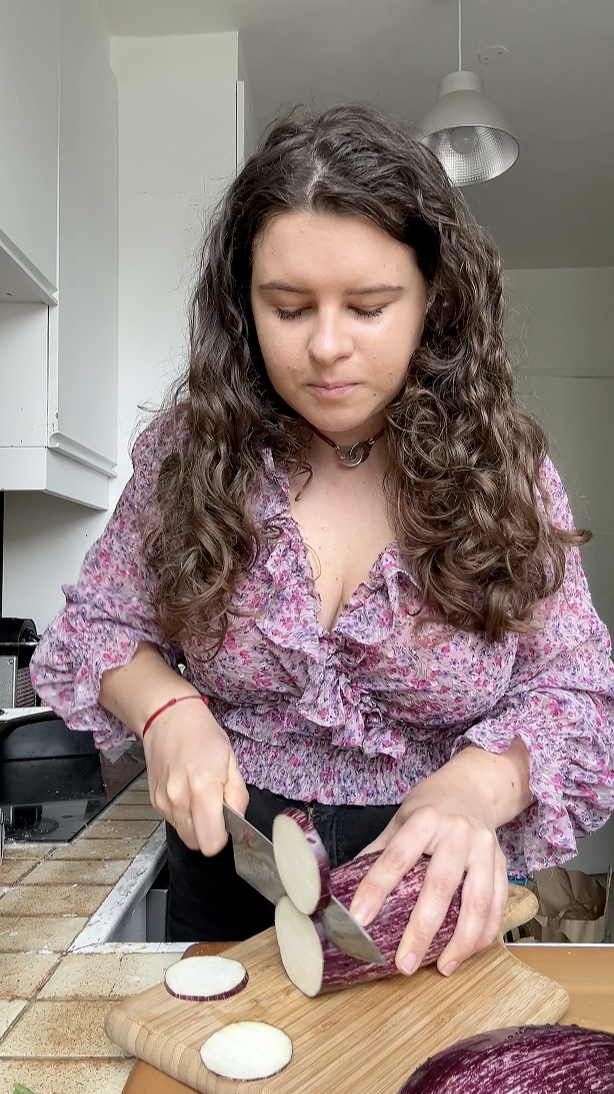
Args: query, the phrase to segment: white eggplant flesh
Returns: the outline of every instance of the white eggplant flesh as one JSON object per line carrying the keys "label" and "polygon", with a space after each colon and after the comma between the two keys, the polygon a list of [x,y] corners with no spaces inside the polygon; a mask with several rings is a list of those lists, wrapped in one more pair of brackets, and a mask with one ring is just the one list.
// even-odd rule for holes
{"label": "white eggplant flesh", "polygon": [[291,1061],[293,1049],[291,1040],[285,1032],[277,1027],[261,1022],[243,1021],[229,1024],[217,1031],[205,1041],[200,1050],[201,1060],[208,1070],[221,1077],[241,1081],[253,1081],[270,1077],[280,1072]]}
{"label": "white eggplant flesh", "polygon": [[176,998],[188,1001],[213,1001],[229,998],[243,989],[248,984],[248,975],[244,966],[238,961],[217,955],[203,955],[185,958],[170,966],[165,973],[165,986],[168,992]]}
{"label": "white eggplant flesh", "polygon": [[330,900],[330,864],[328,856],[318,833],[311,821],[298,809],[291,808],[275,817],[272,830],[272,838],[275,860],[282,883],[287,894],[298,909],[309,916],[326,906]]}

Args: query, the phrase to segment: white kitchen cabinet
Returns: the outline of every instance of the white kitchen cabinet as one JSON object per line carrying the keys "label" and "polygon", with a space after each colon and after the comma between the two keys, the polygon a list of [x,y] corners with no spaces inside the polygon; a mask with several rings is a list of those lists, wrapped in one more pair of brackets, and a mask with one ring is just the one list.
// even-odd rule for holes
{"label": "white kitchen cabinet", "polygon": [[47,415],[47,360],[49,307],[41,303],[0,304],[0,360],[2,367],[0,384],[2,395],[0,415],[0,434],[2,446],[6,448],[37,448],[46,444],[48,430]]}
{"label": "white kitchen cabinet", "polygon": [[60,71],[59,188],[59,287],[57,316],[50,312],[49,444],[52,449],[108,478],[115,472],[117,445],[117,310],[118,306],[117,179],[117,83],[84,0],[62,0]]}
{"label": "white kitchen cabinet", "polygon": [[57,223],[60,0],[0,0],[0,215],[0,299],[52,302],[57,286]]}
{"label": "white kitchen cabinet", "polygon": [[[55,166],[52,186],[47,178],[44,197],[53,204],[53,265],[57,294],[48,296],[48,305],[31,301],[43,299],[23,263],[14,279],[12,296],[1,295],[0,316],[0,491],[43,491],[99,509],[109,508],[109,481],[115,474],[117,442],[117,87],[90,0],[24,1],[33,23],[39,5],[56,13],[55,79],[60,93],[55,99]],[[44,90],[40,80],[34,84],[27,112],[47,117]],[[23,53],[33,35],[13,19],[13,38]],[[5,193],[2,209],[26,210],[26,202],[16,193]],[[12,271],[6,253],[4,265],[0,259],[0,289]],[[15,6],[0,0],[0,14]]]}

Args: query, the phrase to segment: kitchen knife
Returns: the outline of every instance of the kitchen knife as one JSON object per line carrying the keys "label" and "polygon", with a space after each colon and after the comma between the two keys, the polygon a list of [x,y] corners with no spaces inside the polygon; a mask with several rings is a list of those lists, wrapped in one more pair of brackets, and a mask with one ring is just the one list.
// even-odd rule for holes
{"label": "kitchen knife", "polygon": [[274,858],[272,842],[243,816],[223,802],[224,819],[226,828],[232,838],[235,867],[238,875],[246,881],[270,902],[276,904],[285,893]]}
{"label": "kitchen knife", "polygon": [[[238,875],[275,905],[285,893],[275,862],[272,842],[244,817],[223,803],[223,809],[226,828],[232,838],[235,867]],[[329,904],[318,915],[326,936],[339,949],[357,959],[384,965],[384,957],[365,929],[357,923],[347,909],[332,895]]]}

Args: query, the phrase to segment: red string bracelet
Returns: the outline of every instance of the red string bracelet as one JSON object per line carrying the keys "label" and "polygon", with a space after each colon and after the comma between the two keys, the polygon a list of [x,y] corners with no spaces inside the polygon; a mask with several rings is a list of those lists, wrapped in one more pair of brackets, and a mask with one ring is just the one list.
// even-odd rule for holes
{"label": "red string bracelet", "polygon": [[201,700],[205,705],[209,706],[209,701],[207,697],[202,695],[188,695],[180,697],[172,698],[152,714],[147,720],[143,728],[142,735],[143,740],[146,733],[153,722],[160,714],[176,704],[188,700]]}

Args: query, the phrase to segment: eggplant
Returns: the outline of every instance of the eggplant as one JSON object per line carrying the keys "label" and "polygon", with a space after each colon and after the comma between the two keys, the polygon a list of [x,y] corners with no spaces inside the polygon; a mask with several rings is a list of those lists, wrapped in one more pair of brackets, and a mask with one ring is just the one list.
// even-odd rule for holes
{"label": "eggplant", "polygon": [[290,1062],[293,1052],[292,1041],[282,1029],[259,1021],[238,1021],[222,1027],[210,1036],[201,1047],[200,1054],[203,1064],[214,1074],[226,1079],[238,1081],[253,1081],[268,1078],[278,1073]]}
{"label": "eggplant", "polygon": [[272,829],[272,838],[275,860],[281,881],[288,896],[300,911],[309,915],[326,907],[330,900],[330,864],[327,852],[315,827],[302,811],[292,808],[285,810],[274,818]]}
{"label": "eggplant", "polygon": [[[301,912],[287,896],[281,898],[276,907],[275,926],[281,960],[289,979],[306,995],[311,997],[355,984],[395,976],[399,971],[395,964],[395,955],[409,918],[423,885],[429,861],[428,856],[422,856],[387,897],[377,916],[368,926],[368,932],[386,960],[383,965],[362,961],[341,952],[326,938],[317,914],[310,916]],[[345,907],[349,906],[359,883],[379,856],[380,852],[372,852],[358,857],[330,872],[330,888],[333,894]],[[443,922],[432,941],[420,965],[433,964],[453,935],[460,910],[462,885],[458,885]]]}
{"label": "eggplant", "polygon": [[572,1025],[527,1025],[489,1031],[456,1043],[429,1059],[414,1072],[398,1094],[519,1094],[614,1094],[614,1034]]}
{"label": "eggplant", "polygon": [[171,965],[166,971],[164,983],[168,993],[179,999],[187,1001],[213,1001],[227,999],[241,991],[248,984],[248,975],[244,967],[240,962],[217,955],[199,955],[184,958]]}

